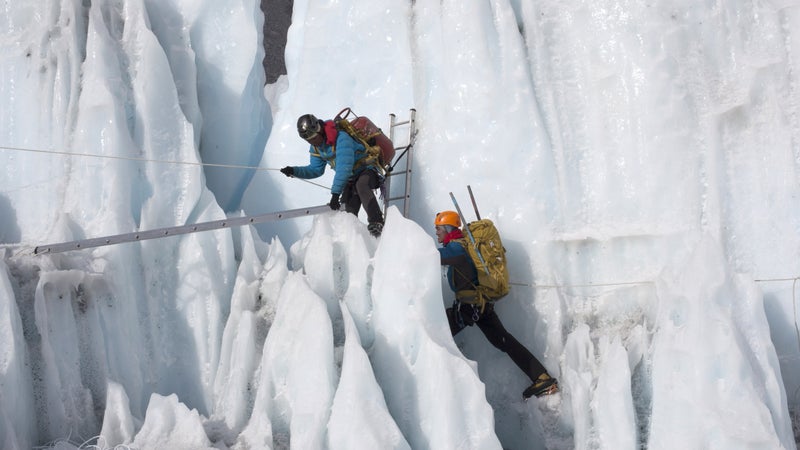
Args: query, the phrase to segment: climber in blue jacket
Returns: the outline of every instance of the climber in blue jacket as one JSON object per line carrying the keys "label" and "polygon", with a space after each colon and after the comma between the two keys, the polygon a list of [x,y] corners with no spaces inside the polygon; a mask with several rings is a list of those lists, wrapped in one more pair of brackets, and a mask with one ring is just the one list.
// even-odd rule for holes
{"label": "climber in blue jacket", "polygon": [[373,190],[380,187],[384,178],[373,164],[366,163],[367,154],[364,146],[345,132],[340,132],[333,121],[321,121],[311,114],[305,114],[299,118],[297,124],[298,134],[310,144],[310,160],[307,166],[287,166],[280,170],[283,174],[304,179],[313,179],[323,175],[327,164],[336,172],[331,188],[330,208],[337,211],[340,207],[340,197],[346,211],[357,216],[362,205],[367,215],[369,232],[376,237],[380,236],[385,221],[378,201]]}

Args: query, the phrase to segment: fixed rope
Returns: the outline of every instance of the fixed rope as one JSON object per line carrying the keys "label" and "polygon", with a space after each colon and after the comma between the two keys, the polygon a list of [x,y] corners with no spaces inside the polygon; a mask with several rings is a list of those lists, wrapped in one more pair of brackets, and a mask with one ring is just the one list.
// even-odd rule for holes
{"label": "fixed rope", "polygon": [[0,149],[45,154],[50,154],[66,156],[76,156],[103,159],[110,159],[131,161],[159,163],[196,166],[217,167],[253,170],[258,170],[267,171],[271,170],[276,171],[280,169],[267,168],[263,168],[256,166],[252,166],[228,164],[205,163],[184,161],[151,159],[145,158],[108,155],[101,155],[85,153],[76,153],[63,151],[35,149],[19,147],[5,146],[0,145]]}
{"label": "fixed rope", "polygon": [[[528,283],[510,282],[509,285],[535,288],[550,289],[573,288],[607,287],[614,286],[638,285],[649,284],[654,284],[654,281],[632,281],[628,282],[598,283],[574,284],[534,284]],[[787,278],[779,278],[757,279],[753,279],[756,282],[794,281],[796,283],[800,278],[800,277],[789,277]]]}
{"label": "fixed rope", "polygon": [[633,281],[629,282],[603,283],[572,284],[533,284],[510,282],[510,285],[530,287],[534,288],[551,289],[571,288],[594,287],[600,287],[619,286],[630,285],[653,284],[653,281]]}
{"label": "fixed rope", "polygon": [[[266,168],[258,166],[197,162],[170,160],[153,159],[137,157],[132,157],[108,155],[101,155],[85,153],[74,153],[63,151],[35,149],[0,145],[0,149],[24,152],[56,155],[65,156],[75,156],[102,159],[106,159],[165,164],[195,166],[221,168],[260,171],[278,171],[281,169],[273,168]],[[305,179],[297,179],[325,189],[329,188],[325,186]]]}

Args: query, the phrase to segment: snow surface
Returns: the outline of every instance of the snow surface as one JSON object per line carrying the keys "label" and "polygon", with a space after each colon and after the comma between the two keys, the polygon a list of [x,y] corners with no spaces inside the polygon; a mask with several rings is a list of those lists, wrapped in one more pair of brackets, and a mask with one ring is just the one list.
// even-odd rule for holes
{"label": "snow surface", "polygon": [[[795,449],[800,411],[800,343],[797,278],[800,274],[800,185],[799,2],[788,0],[705,2],[457,0],[296,0],[286,44],[287,76],[262,89],[261,10],[254,0],[51,0],[38,2],[5,2],[0,17],[0,162],[0,424],[0,448],[246,448]],[[37,245],[314,206],[327,202],[331,173],[311,183],[286,178],[276,169],[307,161],[306,147],[294,131],[296,116],[308,112],[330,118],[347,105],[388,131],[390,112],[403,122],[415,108],[418,133],[413,151],[396,170],[411,169],[411,184],[393,176],[392,196],[411,190],[408,204],[393,201],[381,240],[368,236],[363,219],[342,212],[49,255],[33,255]],[[438,262],[431,222],[435,212],[451,208],[450,191],[472,219],[466,185],[472,186],[482,216],[498,224],[508,251],[513,292],[496,307],[506,327],[561,381],[561,394],[523,402],[520,397],[529,380],[474,327],[451,339],[443,308],[452,301]],[[407,144],[408,126],[396,128],[396,145]]]}

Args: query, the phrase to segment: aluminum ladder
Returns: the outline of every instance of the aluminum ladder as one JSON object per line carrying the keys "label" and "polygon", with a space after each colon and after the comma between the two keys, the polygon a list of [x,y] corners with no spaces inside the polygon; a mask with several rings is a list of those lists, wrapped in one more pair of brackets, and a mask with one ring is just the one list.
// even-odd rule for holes
{"label": "aluminum ladder", "polygon": [[[396,151],[400,150],[401,152],[395,159],[392,169],[387,175],[385,185],[384,212],[388,207],[390,202],[401,200],[403,204],[402,211],[403,216],[409,218],[410,199],[413,149],[417,132],[415,119],[416,113],[416,109],[410,109],[409,119],[401,122],[397,122],[395,114],[390,114],[390,122],[389,139],[395,144],[396,129],[399,127],[407,127],[408,131],[407,144],[400,147],[395,146]],[[393,179],[402,175],[403,177],[401,186],[403,191],[403,195],[392,196]],[[402,161],[404,161],[402,171],[394,171],[394,166]]]}

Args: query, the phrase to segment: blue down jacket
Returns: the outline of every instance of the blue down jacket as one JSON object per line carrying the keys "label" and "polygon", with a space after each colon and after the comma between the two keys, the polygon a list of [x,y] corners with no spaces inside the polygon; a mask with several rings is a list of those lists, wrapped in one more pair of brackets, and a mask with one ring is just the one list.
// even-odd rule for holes
{"label": "blue down jacket", "polygon": [[455,292],[463,290],[473,290],[478,283],[477,276],[477,271],[473,262],[463,245],[458,240],[449,240],[441,247],[437,248],[440,254],[441,264],[448,266],[447,271],[447,277],[450,288]]}
{"label": "blue down jacket", "polygon": [[357,162],[367,156],[364,146],[343,131],[338,131],[334,146],[324,143],[318,147],[310,146],[310,161],[308,165],[295,167],[293,175],[299,178],[308,179],[320,177],[324,172],[327,163],[334,169],[335,174],[331,189],[331,194],[341,194],[348,180],[352,177],[358,175],[371,166],[364,164],[357,167]]}

